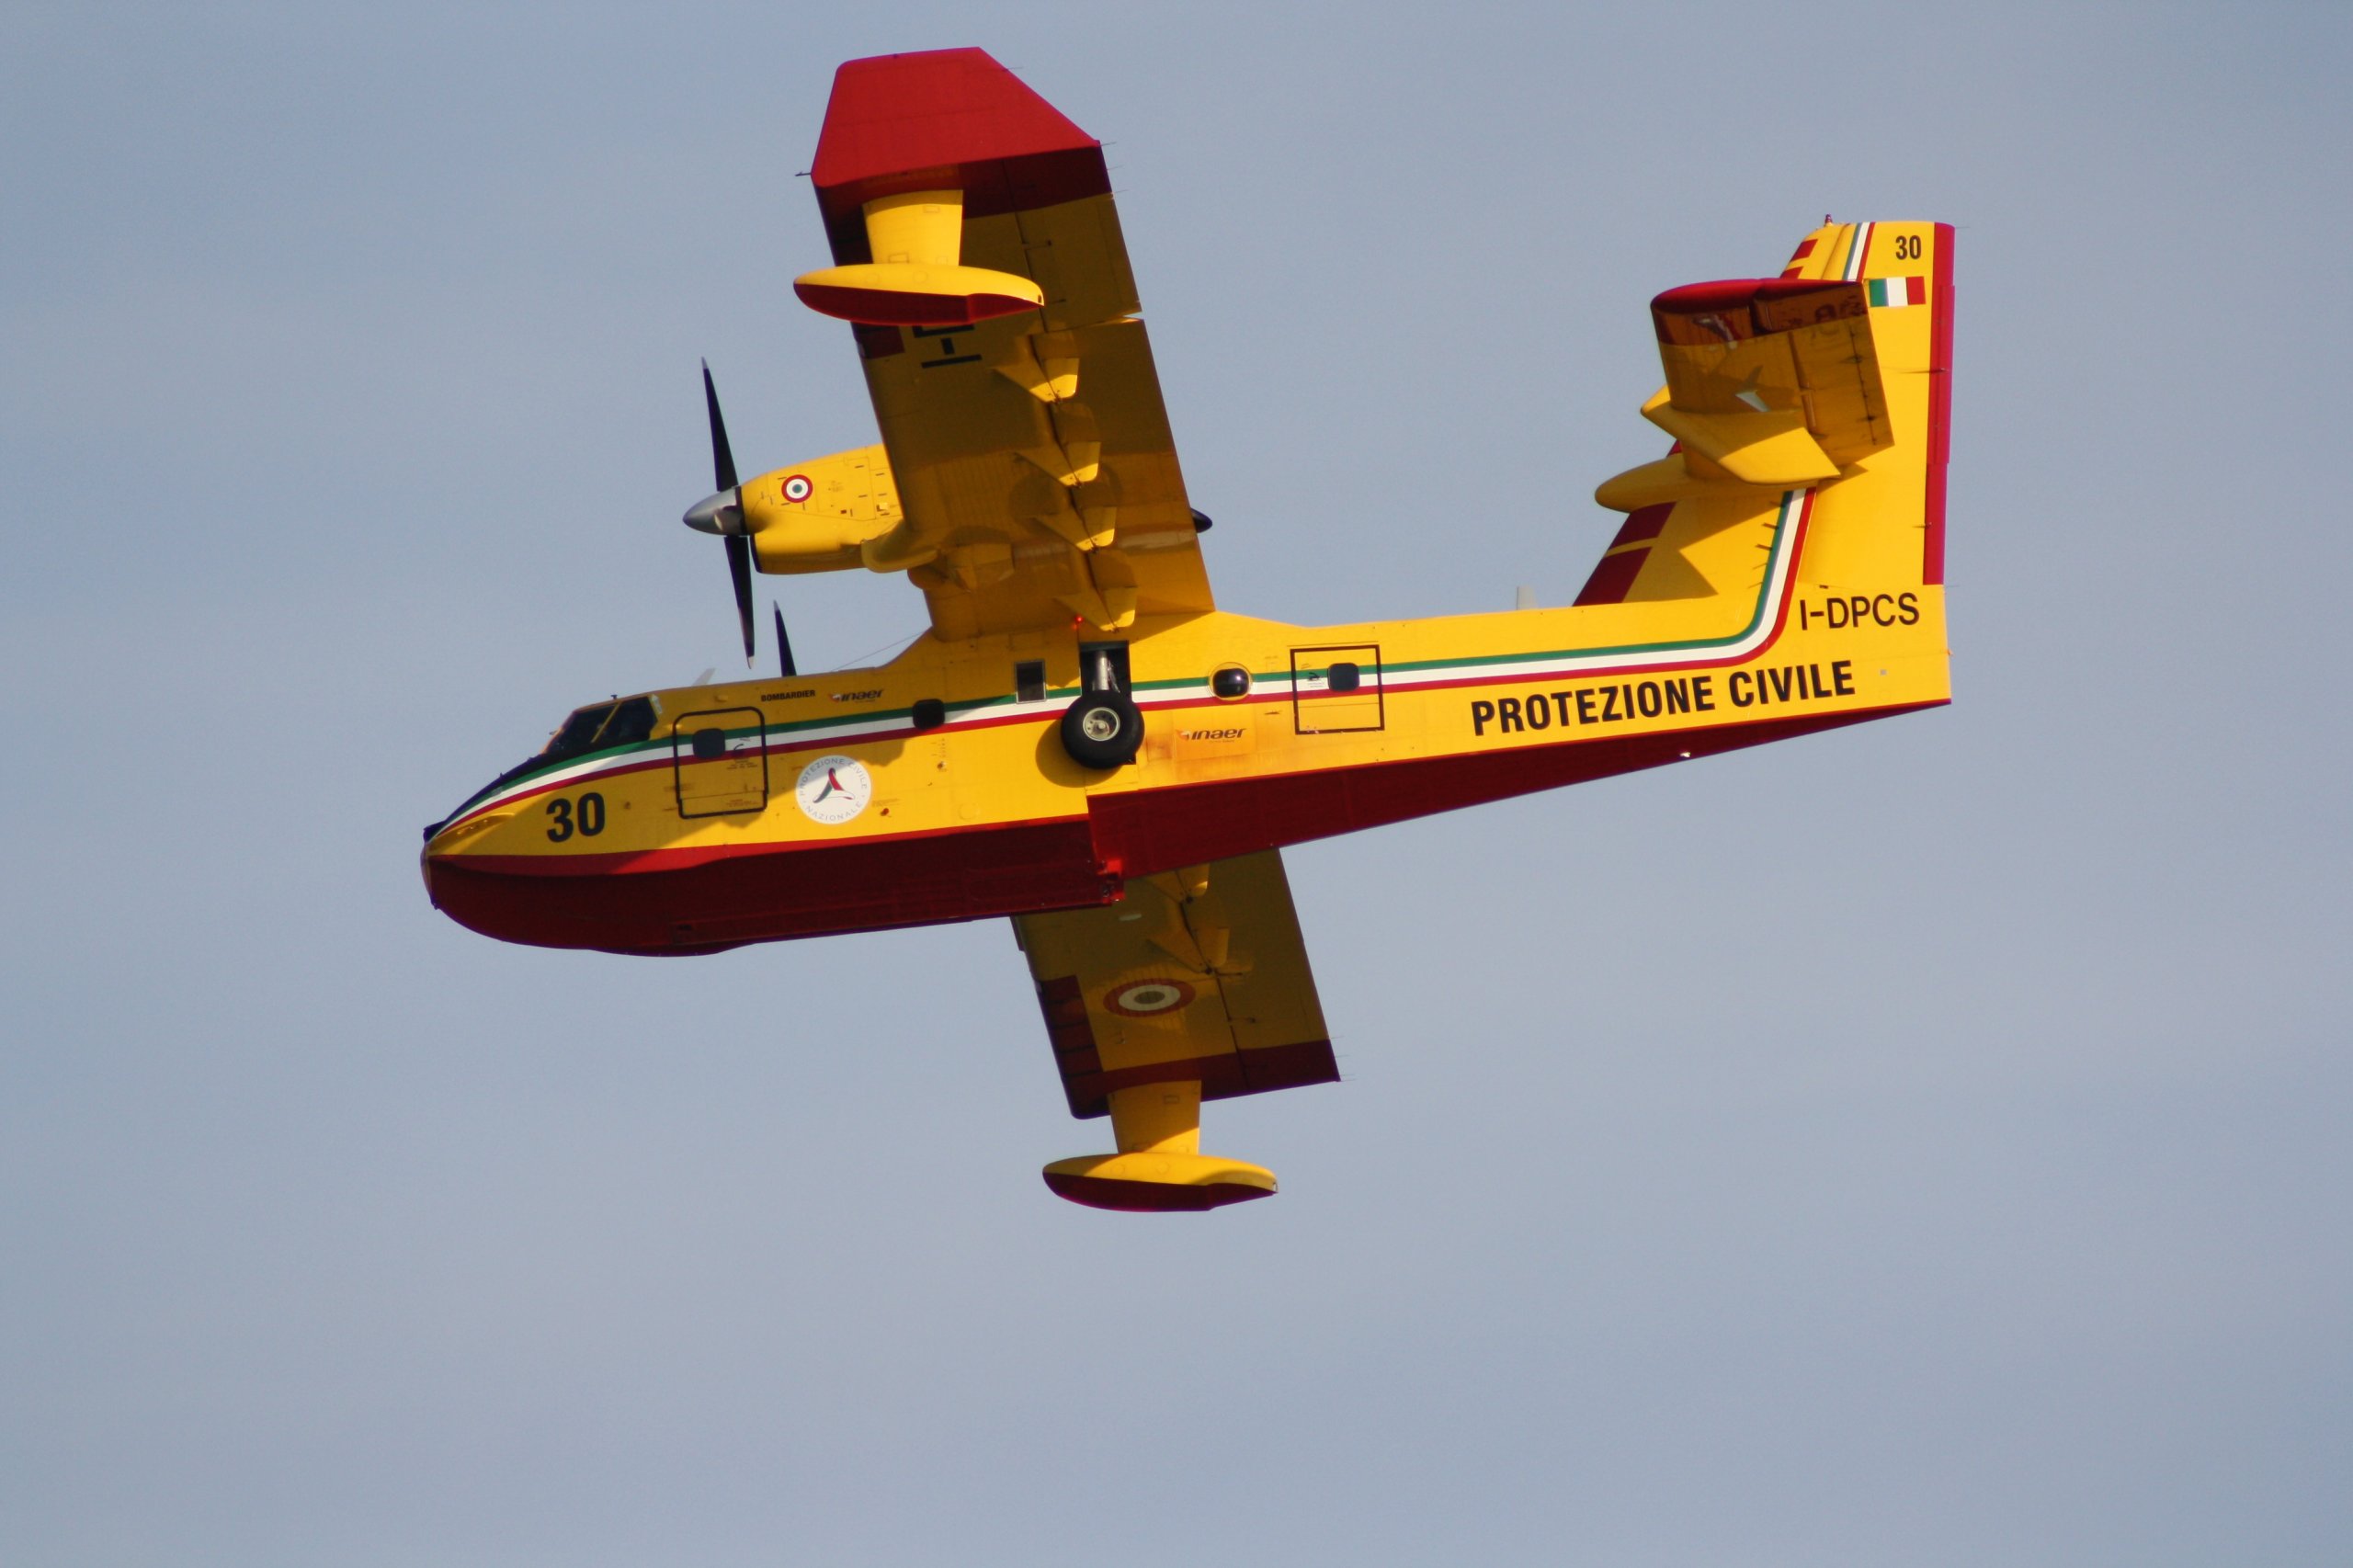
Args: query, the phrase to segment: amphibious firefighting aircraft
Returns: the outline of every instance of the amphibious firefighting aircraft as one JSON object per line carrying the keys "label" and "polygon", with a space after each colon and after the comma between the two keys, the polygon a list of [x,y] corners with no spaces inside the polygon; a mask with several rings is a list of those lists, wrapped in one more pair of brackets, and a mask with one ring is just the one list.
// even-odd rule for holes
{"label": "amphibious firefighting aircraft", "polygon": [[684,520],[724,540],[748,663],[754,648],[751,573],[904,573],[926,597],[930,629],[882,667],[801,675],[777,617],[780,676],[600,700],[574,711],[542,749],[427,830],[423,869],[434,903],[469,928],[517,943],[682,955],[784,938],[1009,915],[1034,980],[1051,1057],[1074,1117],[1109,1117],[1115,1151],[1047,1165],[1051,1191],[1104,1209],[1198,1210],[1273,1193],[1269,1170],[1199,1152],[1201,1101],[1336,1081],[1336,1062],[1279,854],[1284,845],[1945,703],[1949,694],[1942,581],[1952,230],[1927,222],[1824,223],[1774,277],[1670,289],[1651,308],[1666,383],[1641,409],[1674,443],[1665,456],[1602,483],[1595,498],[1626,517],[1572,607],[1309,628],[1219,610],[1160,392],[1100,145],[978,49],[856,60],[837,71],[812,173],[835,263],[793,285],[809,307],[851,324],[882,440],[740,480],[706,367],[716,487]]}

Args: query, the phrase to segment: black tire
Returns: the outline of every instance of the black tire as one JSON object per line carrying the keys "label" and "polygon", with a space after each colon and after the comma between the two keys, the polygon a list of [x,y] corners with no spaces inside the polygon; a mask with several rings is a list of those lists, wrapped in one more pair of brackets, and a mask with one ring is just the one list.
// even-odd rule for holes
{"label": "black tire", "polygon": [[1142,725],[1140,710],[1124,693],[1111,690],[1084,693],[1064,712],[1059,725],[1061,740],[1070,756],[1083,767],[1098,770],[1112,770],[1132,760],[1142,744]]}

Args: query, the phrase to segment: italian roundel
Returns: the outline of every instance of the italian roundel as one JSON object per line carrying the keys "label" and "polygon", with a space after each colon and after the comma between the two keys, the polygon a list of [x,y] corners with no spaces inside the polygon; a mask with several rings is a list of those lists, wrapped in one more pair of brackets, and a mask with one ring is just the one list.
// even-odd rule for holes
{"label": "italian roundel", "polygon": [[813,486],[810,479],[802,474],[796,473],[789,476],[782,483],[782,493],[787,502],[799,503],[807,501],[813,493]]}
{"label": "italian roundel", "polygon": [[1177,1011],[1192,1002],[1196,994],[1192,987],[1179,981],[1156,979],[1130,983],[1116,986],[1108,994],[1105,1004],[1110,1011],[1127,1017],[1148,1017]]}

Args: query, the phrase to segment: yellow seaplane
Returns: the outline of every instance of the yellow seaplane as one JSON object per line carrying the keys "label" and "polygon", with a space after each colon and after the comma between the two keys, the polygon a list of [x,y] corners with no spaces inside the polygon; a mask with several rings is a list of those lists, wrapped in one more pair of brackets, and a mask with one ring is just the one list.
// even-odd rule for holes
{"label": "yellow seaplane", "polygon": [[835,264],[795,281],[805,304],[851,324],[881,442],[739,479],[707,367],[703,376],[717,483],[684,520],[725,542],[748,665],[754,650],[752,573],[904,573],[926,597],[929,630],[881,667],[800,674],[777,616],[778,676],[647,692],[578,708],[544,745],[427,830],[422,869],[434,904],[469,928],[509,941],[639,954],[691,954],[784,938],[1009,916],[1034,980],[1050,1053],[1074,1117],[1109,1117],[1114,1151],[1047,1165],[1052,1192],[1102,1209],[1199,1210],[1273,1193],[1269,1170],[1199,1151],[1202,1101],[1336,1081],[1338,1073],[1279,852],[1285,845],[1942,704],[1950,696],[1942,577],[1953,231],[1931,222],[1824,222],[1775,276],[1673,288],[1651,304],[1665,382],[1640,409],[1674,444],[1595,493],[1625,519],[1571,607],[1307,628],[1219,609],[1165,412],[1099,144],[978,49],[860,59],[837,71],[812,172]]}

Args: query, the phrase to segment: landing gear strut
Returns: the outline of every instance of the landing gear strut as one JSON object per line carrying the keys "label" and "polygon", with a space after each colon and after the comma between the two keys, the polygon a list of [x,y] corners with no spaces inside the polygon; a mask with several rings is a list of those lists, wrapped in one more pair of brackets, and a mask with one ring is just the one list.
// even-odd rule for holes
{"label": "landing gear strut", "polygon": [[1142,721],[1137,706],[1120,687],[1110,653],[1096,651],[1082,658],[1082,693],[1063,714],[1059,727],[1061,740],[1068,755],[1084,767],[1108,772],[1133,760],[1142,739]]}

